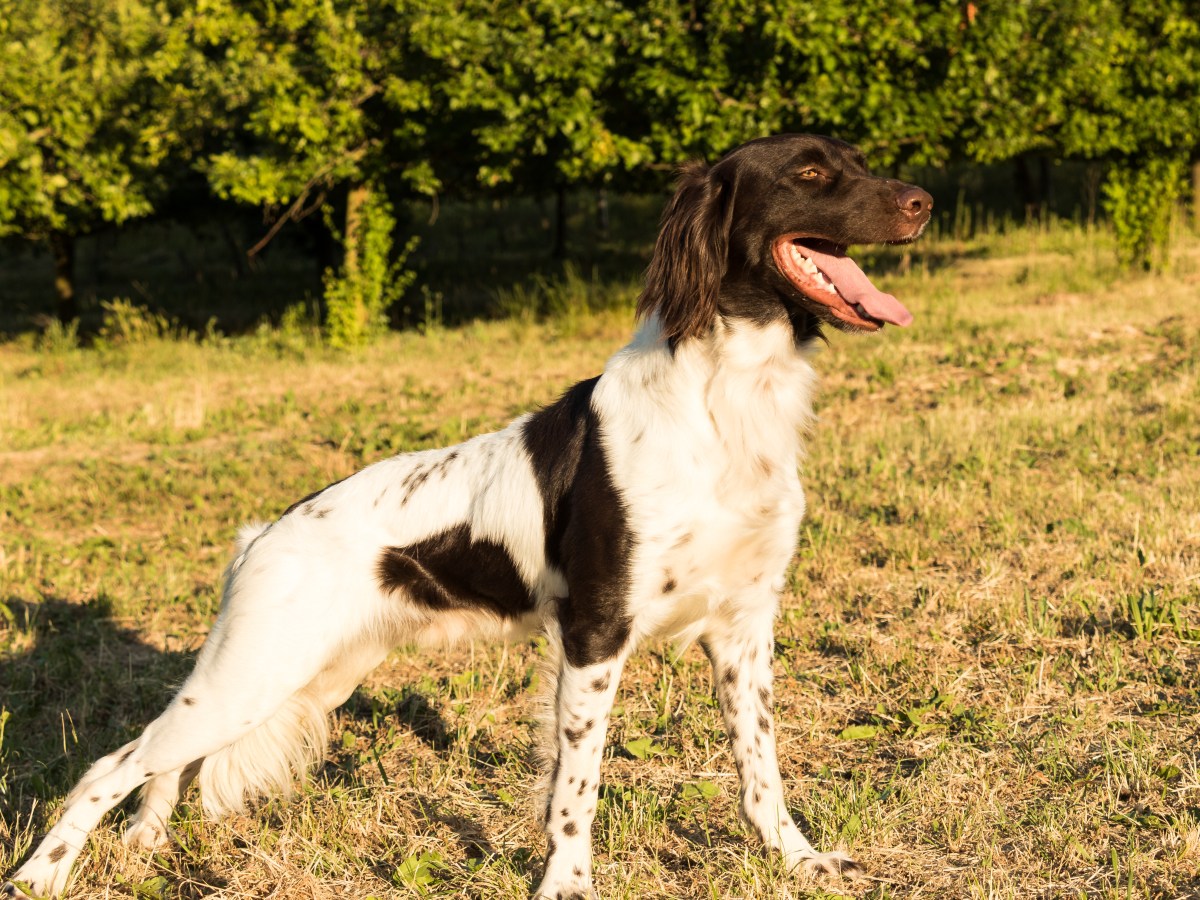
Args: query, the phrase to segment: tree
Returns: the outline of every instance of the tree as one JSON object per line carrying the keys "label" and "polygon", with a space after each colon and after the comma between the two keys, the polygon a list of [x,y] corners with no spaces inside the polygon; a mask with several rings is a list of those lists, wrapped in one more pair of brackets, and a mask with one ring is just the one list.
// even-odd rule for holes
{"label": "tree", "polygon": [[[438,186],[424,142],[430,87],[406,75],[401,26],[407,8],[403,0],[381,4],[366,0],[294,0],[285,4],[248,0],[214,0],[203,8],[181,8],[179,22],[196,54],[197,66],[220,114],[231,123],[223,146],[206,153],[199,165],[217,196],[264,207],[274,212],[275,224],[253,252],[257,252],[287,223],[319,211],[341,241],[344,253],[341,265],[325,273],[326,334],[335,347],[363,343],[384,326],[386,309],[408,282],[401,270],[406,251],[395,252],[393,237],[395,222],[388,188],[428,193]],[[340,221],[334,221],[334,196],[339,197]]]}
{"label": "tree", "polygon": [[0,56],[0,235],[17,235],[49,244],[54,259],[58,316],[65,321],[78,316],[73,270],[75,238],[103,223],[118,224],[149,214],[179,168],[172,166],[180,146],[159,76],[169,42],[168,29],[150,4],[135,0],[112,2],[67,2],[63,0],[0,0],[0,40],[6,49]]}
{"label": "tree", "polygon": [[650,144],[661,159],[677,162],[692,155],[711,159],[748,139],[782,131],[820,131],[860,144],[879,165],[944,161],[949,155],[943,136],[952,112],[940,106],[930,92],[943,80],[946,34],[958,23],[957,7],[914,0],[812,3],[789,0],[771,3],[751,0],[729,3],[652,0],[647,4],[628,4],[639,11],[629,39],[630,50],[620,81],[632,96],[630,105],[645,122]]}
{"label": "tree", "polygon": [[471,185],[491,192],[556,193],[560,203],[556,253],[565,252],[562,201],[568,187],[603,184],[619,174],[649,163],[651,157],[639,134],[627,131],[614,75],[622,48],[621,36],[631,27],[633,15],[613,0],[572,6],[553,0],[463,0],[415,12],[409,24],[410,53],[423,55],[429,61],[425,71],[437,73],[430,86],[450,115],[442,121],[456,137],[459,152],[437,153],[438,166],[463,159],[462,149],[469,148],[467,163],[458,167],[468,175]]}
{"label": "tree", "polygon": [[956,106],[972,111],[957,128],[965,158],[984,163],[1009,159],[1030,151],[1042,151],[1060,158],[1108,161],[1109,165],[1104,191],[1105,206],[1113,222],[1121,261],[1147,267],[1164,263],[1170,213],[1182,189],[1184,167],[1200,140],[1200,25],[1186,0],[1117,2],[1113,0],[1078,0],[1068,3],[1040,1],[983,6],[964,30],[948,74],[944,96]]}

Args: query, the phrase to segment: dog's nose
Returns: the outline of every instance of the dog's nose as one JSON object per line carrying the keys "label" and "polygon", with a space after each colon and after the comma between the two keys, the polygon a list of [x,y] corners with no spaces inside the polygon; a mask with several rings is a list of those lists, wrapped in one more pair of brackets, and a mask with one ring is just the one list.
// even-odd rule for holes
{"label": "dog's nose", "polygon": [[917,187],[908,187],[896,195],[896,202],[901,211],[907,216],[914,218],[930,213],[933,203],[933,198],[929,193]]}

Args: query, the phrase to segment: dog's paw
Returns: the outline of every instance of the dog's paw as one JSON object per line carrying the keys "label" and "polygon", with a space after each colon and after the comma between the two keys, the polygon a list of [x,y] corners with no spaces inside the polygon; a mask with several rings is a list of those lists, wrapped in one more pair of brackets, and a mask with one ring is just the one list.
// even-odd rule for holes
{"label": "dog's paw", "polygon": [[45,900],[57,897],[65,891],[70,874],[70,865],[63,867],[54,852],[42,855],[40,847],[37,853],[0,886],[0,900],[11,900],[11,898],[24,898],[24,900]]}
{"label": "dog's paw", "polygon": [[598,900],[598,895],[590,884],[576,880],[572,880],[565,883],[550,884],[545,880],[533,895],[531,900]]}
{"label": "dog's paw", "polygon": [[28,893],[16,884],[10,881],[6,881],[0,887],[0,898],[4,898],[4,900],[30,900],[30,898],[36,896]]}
{"label": "dog's paw", "polygon": [[795,866],[798,871],[814,875],[837,875],[852,879],[866,876],[866,870],[862,865],[841,851],[832,851],[825,853],[820,853],[797,860]]}
{"label": "dog's paw", "polygon": [[126,828],[122,838],[124,844],[131,848],[148,851],[154,850],[164,846],[169,843],[169,832],[166,827],[156,822],[135,820]]}

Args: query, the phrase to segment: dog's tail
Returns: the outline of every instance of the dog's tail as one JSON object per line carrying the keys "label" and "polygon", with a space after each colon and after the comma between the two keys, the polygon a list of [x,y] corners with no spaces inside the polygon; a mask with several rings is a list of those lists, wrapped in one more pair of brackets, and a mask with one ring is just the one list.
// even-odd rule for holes
{"label": "dog's tail", "polygon": [[[236,740],[205,758],[199,773],[202,803],[205,813],[215,818],[244,810],[250,801],[279,794],[290,796],[297,781],[303,779],[316,761],[322,758],[327,750],[329,715],[310,690],[301,690],[289,697],[270,718]],[[227,581],[240,568],[252,546],[272,526],[264,523],[252,523],[242,527],[237,536],[235,556],[227,574]],[[254,690],[254,685],[246,685],[246,690]]]}
{"label": "dog's tail", "polygon": [[325,755],[328,739],[329,717],[322,705],[307,691],[300,691],[292,696],[272,717],[241,738],[205,758],[199,776],[203,809],[205,813],[215,818],[245,809],[247,803],[260,797],[278,794],[290,796],[297,779],[304,779],[313,764]]}

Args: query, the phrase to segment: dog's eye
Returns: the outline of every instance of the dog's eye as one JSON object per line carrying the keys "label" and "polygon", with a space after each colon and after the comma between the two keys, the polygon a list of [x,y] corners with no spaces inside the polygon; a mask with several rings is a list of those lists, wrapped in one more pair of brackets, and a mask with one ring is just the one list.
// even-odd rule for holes
{"label": "dog's eye", "polygon": [[800,178],[809,180],[821,177],[821,172],[816,167],[808,166],[799,170],[798,174]]}

